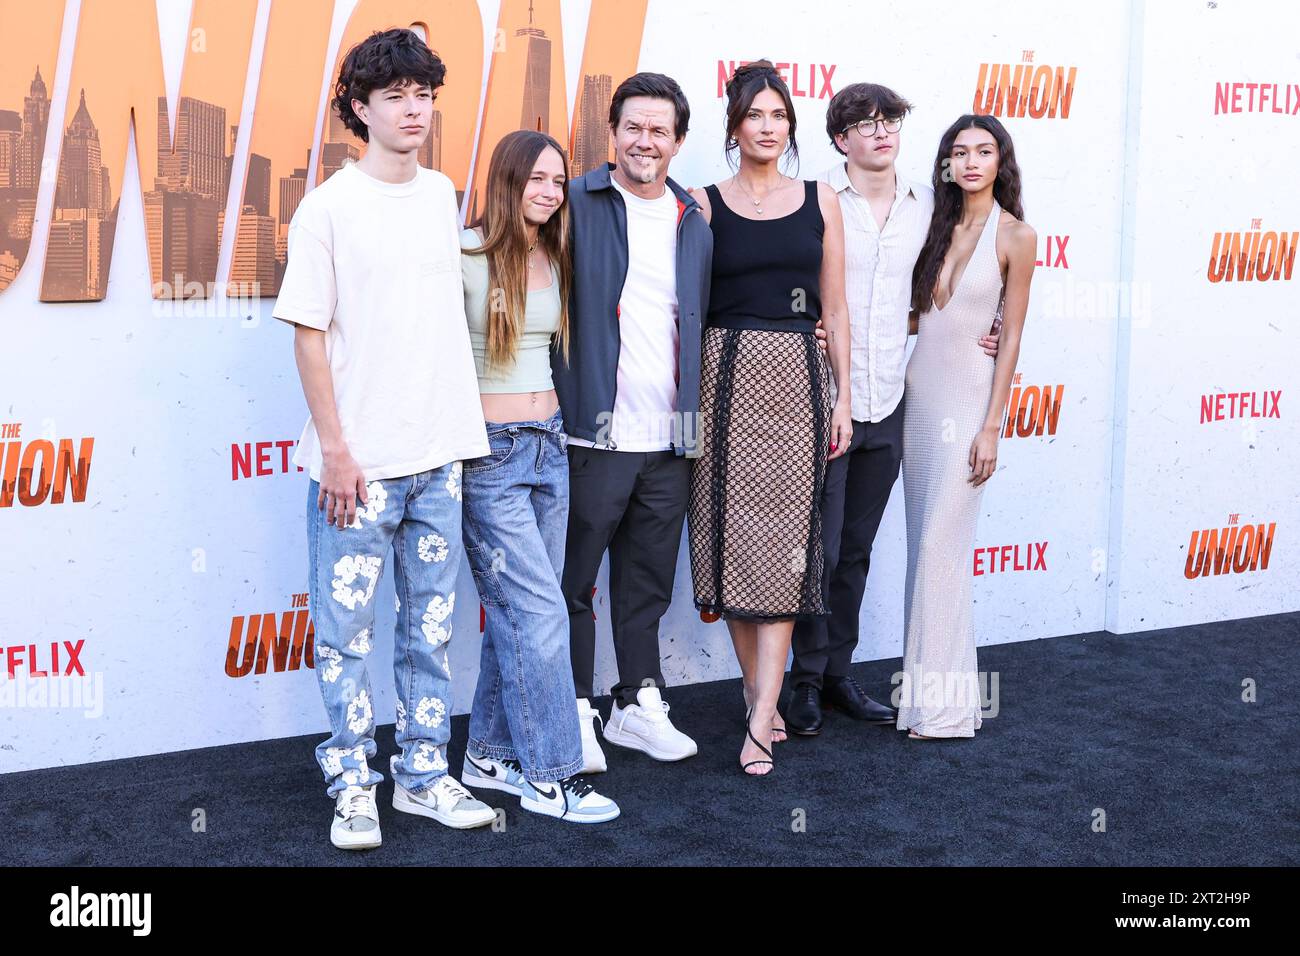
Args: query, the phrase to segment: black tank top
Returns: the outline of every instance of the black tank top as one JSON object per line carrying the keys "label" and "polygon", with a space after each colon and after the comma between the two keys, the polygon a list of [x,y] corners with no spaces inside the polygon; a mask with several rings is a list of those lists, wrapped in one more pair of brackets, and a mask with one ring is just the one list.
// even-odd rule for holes
{"label": "black tank top", "polygon": [[823,247],[824,223],[819,207],[817,181],[806,181],[803,206],[787,216],[766,220],[750,220],[730,210],[713,184],[705,188],[711,204],[711,225],[714,241],[708,325],[725,328],[812,332],[820,315],[820,275]]}

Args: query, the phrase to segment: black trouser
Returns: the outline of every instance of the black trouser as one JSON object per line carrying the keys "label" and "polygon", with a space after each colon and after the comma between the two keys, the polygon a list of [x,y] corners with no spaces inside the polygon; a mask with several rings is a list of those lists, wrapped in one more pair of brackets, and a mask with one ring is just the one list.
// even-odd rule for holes
{"label": "black trouser", "polygon": [[671,603],[679,547],[688,500],[692,460],[668,451],[642,453],[604,450],[570,444],[568,449],[570,469],[569,522],[561,585],[570,613],[571,656],[576,694],[583,699],[594,695],[595,638],[593,591],[603,554],[609,549],[609,609],[619,678],[611,693],[625,704],[635,703],[637,691],[650,683],[663,688],[659,651],[659,622]]}
{"label": "black trouser", "polygon": [[805,682],[821,689],[824,678],[846,676],[858,638],[859,615],[869,569],[871,548],[902,461],[903,403],[879,423],[853,421],[853,437],[847,453],[829,463],[821,502],[825,576],[822,581],[830,617],[796,622],[792,638],[794,656],[790,674],[791,687]]}

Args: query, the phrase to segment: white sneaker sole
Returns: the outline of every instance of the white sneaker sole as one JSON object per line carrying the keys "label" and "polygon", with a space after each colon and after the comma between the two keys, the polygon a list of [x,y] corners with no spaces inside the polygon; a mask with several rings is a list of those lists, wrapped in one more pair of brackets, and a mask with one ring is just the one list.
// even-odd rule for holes
{"label": "white sneaker sole", "polygon": [[461,782],[464,786],[477,789],[485,789],[503,792],[518,797],[522,795],[522,788],[509,784],[506,780],[477,775],[469,769],[471,765],[467,764],[461,775]]}
{"label": "white sneaker sole", "polygon": [[565,815],[564,808],[548,803],[529,800],[522,797],[520,804],[523,810],[573,823],[590,824],[607,822],[620,816],[620,809],[615,803],[609,809],[598,814],[578,814],[570,813]]}
{"label": "white sneaker sole", "polygon": [[469,829],[491,824],[495,818],[495,813],[490,810],[476,816],[467,814],[457,815],[443,813],[413,800],[399,787],[394,787],[393,808],[402,812],[431,818],[453,829]]}
{"label": "white sneaker sole", "polygon": [[611,724],[602,732],[606,741],[617,746],[638,751],[644,753],[658,761],[665,762],[673,762],[685,759],[698,754],[698,746],[694,746],[689,752],[679,753],[660,750],[654,747],[642,738],[633,734],[614,729]]}
{"label": "white sneaker sole", "polygon": [[331,832],[331,844],[337,848],[347,850],[361,850],[377,848],[382,845],[382,835],[378,828],[372,833],[354,834],[349,831],[335,831],[332,827]]}

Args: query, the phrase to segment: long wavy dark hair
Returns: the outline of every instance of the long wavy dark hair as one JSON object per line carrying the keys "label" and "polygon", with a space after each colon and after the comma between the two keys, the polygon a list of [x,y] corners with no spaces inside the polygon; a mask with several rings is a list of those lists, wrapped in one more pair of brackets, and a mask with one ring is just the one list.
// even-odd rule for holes
{"label": "long wavy dark hair", "polygon": [[933,290],[950,246],[953,232],[963,212],[965,192],[951,175],[951,153],[958,134],[966,129],[980,129],[992,134],[998,148],[998,171],[993,188],[994,199],[1000,207],[1020,220],[1024,219],[1021,198],[1021,174],[1010,135],[1002,123],[994,116],[966,114],[953,123],[941,137],[934,165],[932,178],[935,206],[926,240],[919,255],[913,274],[912,305],[920,315],[933,305]]}

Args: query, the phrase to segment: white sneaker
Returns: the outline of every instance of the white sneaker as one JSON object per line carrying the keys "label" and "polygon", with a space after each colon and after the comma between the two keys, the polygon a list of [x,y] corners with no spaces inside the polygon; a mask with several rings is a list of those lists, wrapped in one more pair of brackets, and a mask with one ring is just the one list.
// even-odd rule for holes
{"label": "white sneaker", "polygon": [[603,728],[604,724],[598,711],[591,706],[589,699],[579,697],[577,704],[581,736],[583,766],[579,773],[588,774],[607,771],[606,758],[601,748],[592,723],[593,719],[600,720]]}
{"label": "white sneaker", "polygon": [[343,849],[369,849],[381,846],[381,835],[375,798],[375,784],[368,787],[348,786],[337,794],[334,815],[330,831],[331,841],[334,846]]}
{"label": "white sneaker", "polygon": [[615,819],[620,813],[620,809],[616,803],[596,792],[592,784],[577,774],[563,780],[555,782],[536,783],[525,781],[521,798],[521,807],[525,810],[577,823],[600,823]]}
{"label": "white sneaker", "polygon": [[495,812],[492,808],[477,800],[450,774],[439,777],[434,785],[422,792],[414,793],[395,783],[393,802],[394,809],[413,814],[429,817],[449,827],[459,829],[476,827],[491,824],[495,818]]}
{"label": "white sneaker", "polygon": [[642,687],[637,696],[638,703],[621,708],[615,700],[609,722],[604,725],[603,736],[609,743],[643,752],[659,761],[677,761],[694,755],[699,751],[696,742],[676,729],[668,718],[669,705],[661,699],[658,687]]}

